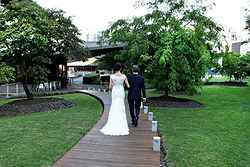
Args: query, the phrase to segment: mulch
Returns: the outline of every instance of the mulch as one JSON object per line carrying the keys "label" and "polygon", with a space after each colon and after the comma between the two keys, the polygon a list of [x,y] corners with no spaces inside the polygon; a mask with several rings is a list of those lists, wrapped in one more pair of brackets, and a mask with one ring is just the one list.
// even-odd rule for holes
{"label": "mulch", "polygon": [[230,86],[243,87],[247,87],[248,85],[248,83],[246,82],[240,81],[242,82],[238,81],[227,81],[223,82],[205,82],[204,85],[211,85],[226,86]]}
{"label": "mulch", "polygon": [[54,111],[59,109],[68,108],[69,108],[75,105],[73,103],[60,98],[34,98],[32,99],[26,99],[16,100],[5,104],[1,106],[0,107],[0,117],[9,116],[14,116],[32,113],[37,112],[41,112]]}
{"label": "mulch", "polygon": [[151,97],[147,98],[147,102],[144,104],[146,105],[154,107],[162,107],[179,108],[199,108],[204,106],[204,105],[196,101],[189,99],[173,97],[174,96],[161,96],[157,97]]}

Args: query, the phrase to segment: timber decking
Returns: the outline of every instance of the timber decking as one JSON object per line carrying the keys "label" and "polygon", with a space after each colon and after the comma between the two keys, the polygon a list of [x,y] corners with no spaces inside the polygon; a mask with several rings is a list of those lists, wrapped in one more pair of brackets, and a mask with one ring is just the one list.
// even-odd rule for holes
{"label": "timber decking", "polygon": [[[80,91],[100,98],[104,104],[104,111],[102,116],[95,126],[80,140],[78,144],[77,144],[60,159],[55,163],[54,167],[160,167],[160,152],[152,152],[152,144],[153,136],[158,134],[153,134],[151,131],[151,122],[147,120],[146,115],[141,111],[138,127],[130,127],[130,134],[127,136],[105,136],[99,131],[102,126],[106,123],[108,116],[109,108],[111,103],[111,99],[106,93],[90,91]],[[127,106],[126,104],[126,108],[128,121],[130,124],[130,118]]]}

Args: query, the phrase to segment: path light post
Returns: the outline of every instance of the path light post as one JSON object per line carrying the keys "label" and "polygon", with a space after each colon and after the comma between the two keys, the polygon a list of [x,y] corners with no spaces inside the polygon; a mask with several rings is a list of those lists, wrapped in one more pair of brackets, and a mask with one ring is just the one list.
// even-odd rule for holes
{"label": "path light post", "polygon": [[143,103],[142,101],[140,107],[142,110],[144,108]]}
{"label": "path light post", "polygon": [[157,121],[152,121],[152,132],[157,132]]}
{"label": "path light post", "polygon": [[9,98],[9,84],[7,84],[6,87],[6,98]]}
{"label": "path light post", "polygon": [[17,97],[19,92],[18,91],[19,87],[18,89],[18,83],[16,83],[16,95]]}
{"label": "path light post", "polygon": [[159,152],[160,150],[160,137],[153,137],[153,151]]}
{"label": "path light post", "polygon": [[148,112],[148,120],[151,121],[153,120],[153,112]]}
{"label": "path light post", "polygon": [[144,106],[144,113],[147,114],[148,112],[148,106]]}

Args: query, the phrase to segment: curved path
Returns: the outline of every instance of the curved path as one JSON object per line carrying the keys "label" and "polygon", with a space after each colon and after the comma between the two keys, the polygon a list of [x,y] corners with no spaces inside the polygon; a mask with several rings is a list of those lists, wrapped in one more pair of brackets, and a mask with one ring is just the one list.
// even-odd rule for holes
{"label": "curved path", "polygon": [[[103,103],[104,107],[104,111],[102,117],[92,129],[69,151],[60,159],[55,163],[54,167],[160,167],[160,152],[152,152],[152,143],[153,135],[157,135],[151,132],[151,123],[147,119],[146,115],[142,111],[141,113],[138,127],[130,127],[130,132],[129,136],[106,136],[99,132],[100,128],[104,125],[107,120],[108,116],[109,108],[111,103],[111,99],[106,93],[90,91],[80,91],[88,94],[95,96],[100,99]],[[129,114],[127,111],[128,122],[130,122]]]}

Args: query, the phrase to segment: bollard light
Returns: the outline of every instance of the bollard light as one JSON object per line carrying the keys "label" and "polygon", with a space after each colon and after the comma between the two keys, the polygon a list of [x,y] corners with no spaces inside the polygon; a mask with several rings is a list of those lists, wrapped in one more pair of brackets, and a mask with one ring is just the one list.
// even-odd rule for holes
{"label": "bollard light", "polygon": [[140,107],[142,110],[144,106],[143,107],[143,103],[142,101]]}
{"label": "bollard light", "polygon": [[151,121],[153,120],[153,112],[148,112],[148,120]]}
{"label": "bollard light", "polygon": [[153,151],[159,152],[160,150],[160,137],[153,137]]}
{"label": "bollard light", "polygon": [[144,106],[144,113],[147,114],[148,112],[148,106]]}

